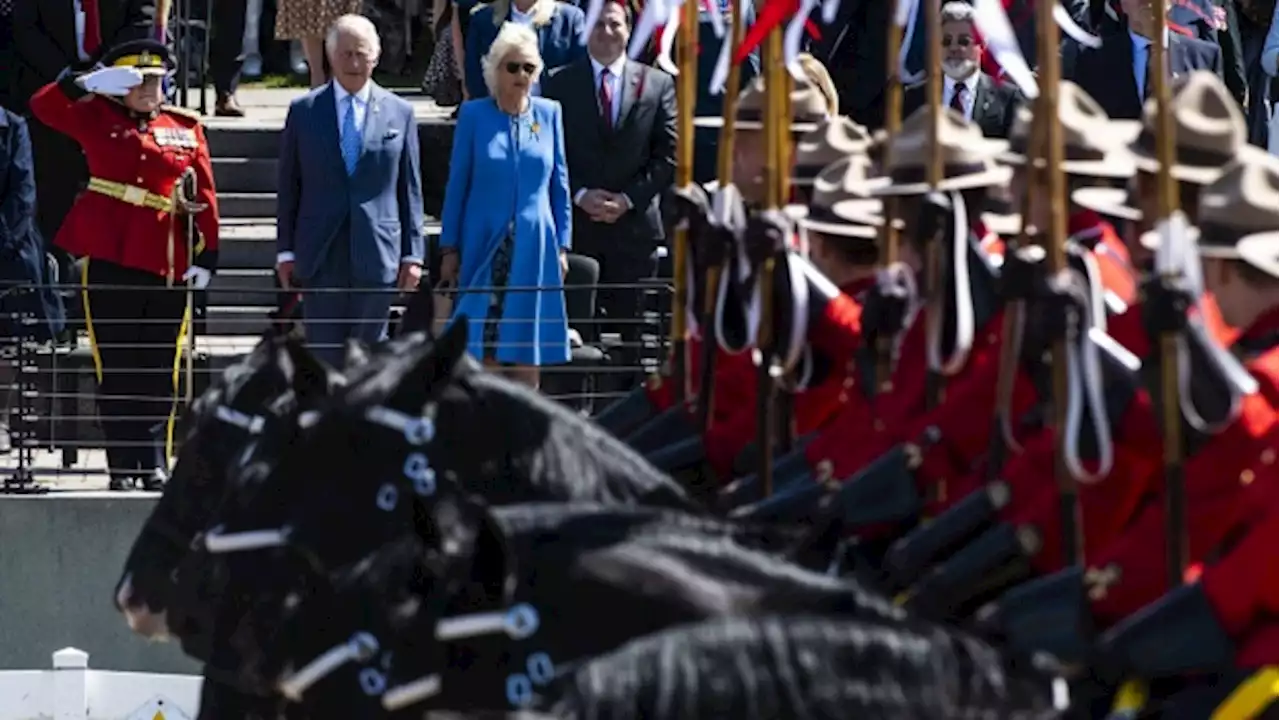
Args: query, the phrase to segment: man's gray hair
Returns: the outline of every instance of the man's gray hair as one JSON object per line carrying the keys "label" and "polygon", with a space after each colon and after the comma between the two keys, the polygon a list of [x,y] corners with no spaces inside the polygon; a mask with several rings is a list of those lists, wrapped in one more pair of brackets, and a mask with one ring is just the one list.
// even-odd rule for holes
{"label": "man's gray hair", "polygon": [[957,22],[964,22],[972,25],[974,21],[974,12],[973,7],[969,3],[958,0],[953,0],[946,3],[941,7],[940,16],[942,23]]}
{"label": "man's gray hair", "polygon": [[325,46],[326,54],[332,56],[339,37],[344,34],[353,35],[364,39],[370,45],[375,61],[380,55],[380,39],[375,25],[365,16],[357,14],[347,14],[338,18],[330,27],[325,38]]}
{"label": "man's gray hair", "polygon": [[491,96],[497,96],[498,76],[503,62],[512,52],[519,51],[533,59],[537,68],[531,80],[536,82],[543,68],[543,64],[539,50],[538,37],[532,29],[524,25],[506,21],[500,28],[496,37],[489,49],[482,59],[483,78]]}

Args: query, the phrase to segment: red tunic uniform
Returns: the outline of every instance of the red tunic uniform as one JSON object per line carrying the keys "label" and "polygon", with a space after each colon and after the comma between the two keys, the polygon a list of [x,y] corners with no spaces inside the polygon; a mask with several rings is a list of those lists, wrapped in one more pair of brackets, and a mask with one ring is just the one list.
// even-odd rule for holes
{"label": "red tunic uniform", "polygon": [[[795,431],[801,435],[808,434],[828,423],[834,415],[859,398],[856,389],[858,367],[854,358],[861,340],[861,303],[856,299],[872,285],[874,277],[845,285],[839,294],[828,303],[821,318],[811,327],[807,339],[814,351],[831,360],[832,370],[820,384],[796,393],[793,406]],[[753,377],[746,383],[751,389],[741,397],[729,416],[720,418],[709,428],[704,440],[708,460],[720,478],[729,479],[734,459],[757,435],[756,383]]]}
{"label": "red tunic uniform", "polygon": [[[181,229],[175,234],[173,213],[157,207],[172,198],[174,186],[187,168],[195,168],[199,202],[209,207],[194,218],[202,238],[203,251],[218,251],[218,211],[211,162],[204,134],[198,119],[182,110],[163,108],[151,118],[136,118],[120,103],[95,94],[73,101],[58,82],[39,89],[30,100],[30,109],[41,122],[77,141],[83,149],[91,177],[90,189],[80,195],[52,242],[74,256],[84,256],[178,280],[188,268],[187,245]],[[103,183],[126,188],[124,199],[92,190]]]}

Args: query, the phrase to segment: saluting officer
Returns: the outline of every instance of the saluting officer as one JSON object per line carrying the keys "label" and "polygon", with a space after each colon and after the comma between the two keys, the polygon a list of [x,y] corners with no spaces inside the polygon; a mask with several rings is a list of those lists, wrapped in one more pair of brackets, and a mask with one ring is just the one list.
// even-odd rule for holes
{"label": "saluting officer", "polygon": [[[111,489],[125,489],[140,479],[147,489],[159,488],[166,479],[182,344],[189,329],[188,295],[181,287],[205,288],[217,266],[218,218],[210,157],[198,116],[163,104],[162,83],[174,65],[168,49],[158,41],[142,40],[119,45],[104,55],[100,68],[80,76],[68,76],[37,91],[30,101],[31,111],[45,124],[73,138],[82,146],[90,172],[90,181],[67,216],[53,243],[75,256],[85,258],[81,280],[84,309],[98,384],[99,415],[106,442]],[[195,197],[183,194],[183,177],[194,173]],[[187,237],[188,213],[194,213],[195,237]]]}

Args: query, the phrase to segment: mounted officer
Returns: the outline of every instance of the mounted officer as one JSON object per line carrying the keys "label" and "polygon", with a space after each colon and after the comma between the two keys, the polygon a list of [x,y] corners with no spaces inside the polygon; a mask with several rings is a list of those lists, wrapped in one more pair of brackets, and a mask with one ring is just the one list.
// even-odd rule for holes
{"label": "mounted officer", "polygon": [[98,407],[106,443],[111,489],[124,489],[139,480],[149,489],[161,487],[166,479],[182,344],[190,326],[189,295],[179,288],[204,289],[217,266],[218,218],[210,154],[198,118],[183,109],[162,105],[163,83],[174,64],[166,45],[142,39],[120,45],[105,54],[99,68],[81,76],[69,75],[36,91],[29,108],[43,123],[75,139],[82,146],[90,171],[90,181],[68,215],[53,243],[82,260],[83,305],[98,384]]}

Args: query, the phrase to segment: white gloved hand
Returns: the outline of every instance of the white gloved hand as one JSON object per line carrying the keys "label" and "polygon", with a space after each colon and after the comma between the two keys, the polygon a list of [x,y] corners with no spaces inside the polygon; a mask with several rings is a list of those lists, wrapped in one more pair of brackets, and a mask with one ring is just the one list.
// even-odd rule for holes
{"label": "white gloved hand", "polygon": [[193,265],[187,269],[182,278],[183,282],[190,282],[194,290],[203,290],[208,286],[212,278],[212,272],[205,268]]}
{"label": "white gloved hand", "polygon": [[138,69],[130,67],[110,67],[96,70],[80,77],[77,81],[86,91],[98,94],[119,97],[127,95],[130,90],[142,84],[144,76]]}

